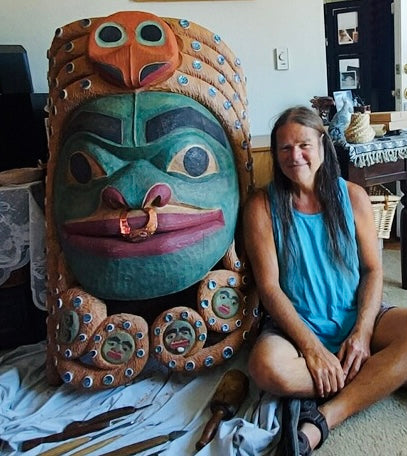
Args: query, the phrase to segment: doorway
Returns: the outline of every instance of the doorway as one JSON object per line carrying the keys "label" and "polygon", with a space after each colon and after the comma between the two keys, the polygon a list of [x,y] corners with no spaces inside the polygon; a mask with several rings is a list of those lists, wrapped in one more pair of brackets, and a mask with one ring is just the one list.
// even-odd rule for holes
{"label": "doorway", "polygon": [[326,48],[326,55],[328,86],[328,95],[333,96],[334,92],[344,90],[351,90],[354,97],[358,97],[365,105],[370,105],[372,111],[387,111],[395,109],[394,90],[394,24],[392,10],[392,0],[348,0],[324,4]]}

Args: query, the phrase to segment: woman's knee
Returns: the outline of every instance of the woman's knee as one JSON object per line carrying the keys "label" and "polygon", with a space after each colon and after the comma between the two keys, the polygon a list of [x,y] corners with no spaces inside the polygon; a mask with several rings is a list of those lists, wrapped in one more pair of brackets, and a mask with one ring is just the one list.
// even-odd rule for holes
{"label": "woman's knee", "polygon": [[282,367],[282,361],[274,362],[272,356],[258,356],[257,354],[253,354],[249,359],[248,368],[249,374],[258,388],[269,392],[276,395],[281,396],[288,394],[288,386],[289,382],[285,371]]}

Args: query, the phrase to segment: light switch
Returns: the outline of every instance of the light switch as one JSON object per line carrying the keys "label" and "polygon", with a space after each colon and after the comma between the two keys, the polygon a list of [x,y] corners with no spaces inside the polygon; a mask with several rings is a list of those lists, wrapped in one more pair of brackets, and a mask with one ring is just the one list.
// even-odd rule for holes
{"label": "light switch", "polygon": [[289,66],[288,52],[288,48],[276,48],[275,51],[275,55],[276,69],[279,70],[288,70]]}

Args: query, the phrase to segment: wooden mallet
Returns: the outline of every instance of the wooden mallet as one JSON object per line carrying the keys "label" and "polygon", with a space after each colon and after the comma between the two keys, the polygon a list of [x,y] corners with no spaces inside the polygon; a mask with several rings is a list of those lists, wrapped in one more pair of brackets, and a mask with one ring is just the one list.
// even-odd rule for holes
{"label": "wooden mallet", "polygon": [[206,425],[204,429],[201,437],[196,444],[196,449],[199,450],[212,440],[217,431],[219,425],[222,420],[229,420],[234,416],[243,402],[248,392],[249,384],[249,379],[244,373],[237,369],[233,369],[226,372],[220,382],[210,403],[210,408],[213,414],[211,418]]}

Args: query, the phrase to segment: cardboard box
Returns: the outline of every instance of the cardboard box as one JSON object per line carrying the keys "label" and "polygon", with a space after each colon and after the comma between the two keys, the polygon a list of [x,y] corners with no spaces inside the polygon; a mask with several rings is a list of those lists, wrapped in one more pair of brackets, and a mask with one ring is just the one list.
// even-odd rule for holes
{"label": "cardboard box", "polygon": [[[407,119],[403,120],[394,121],[386,122],[381,122],[382,125],[384,125],[387,131],[393,131],[401,129],[407,129]],[[379,125],[372,122],[370,123],[373,125]]]}
{"label": "cardboard box", "polygon": [[[407,121],[407,111],[390,111],[386,112],[374,112],[370,113],[370,123],[381,123],[397,121]],[[406,128],[404,127],[399,127],[402,128]]]}

